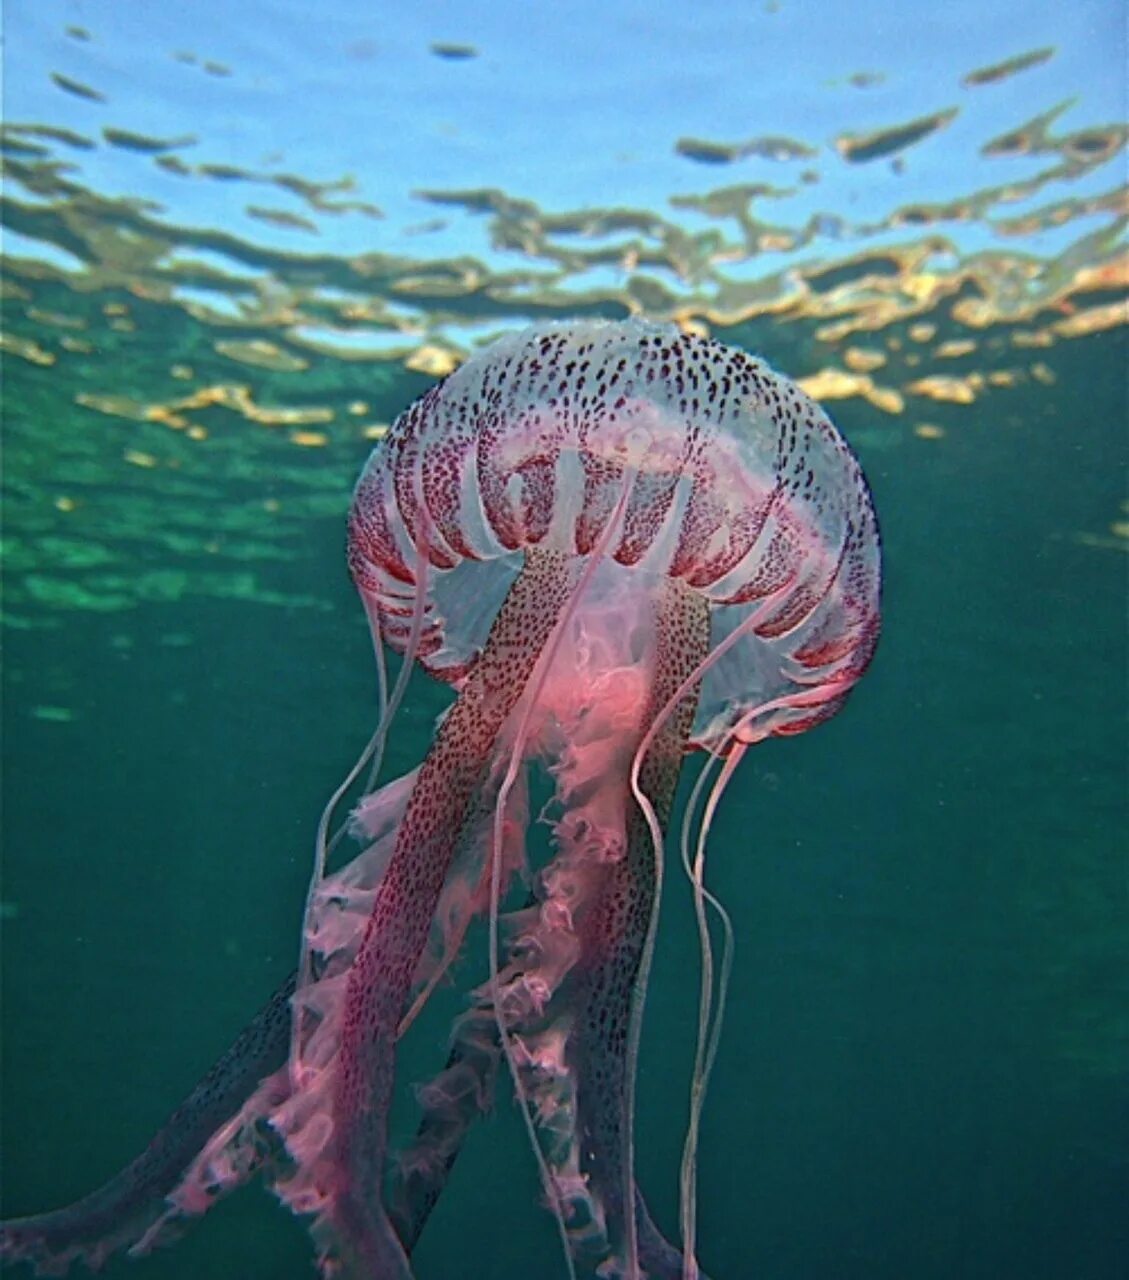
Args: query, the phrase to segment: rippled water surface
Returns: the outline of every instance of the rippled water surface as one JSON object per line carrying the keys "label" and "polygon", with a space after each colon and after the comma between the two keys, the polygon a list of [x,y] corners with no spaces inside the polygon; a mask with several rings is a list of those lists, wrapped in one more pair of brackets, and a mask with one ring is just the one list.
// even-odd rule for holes
{"label": "rippled water surface", "polygon": [[[803,3],[499,5],[153,5],[14,0],[6,6],[3,224],[4,1212],[27,1212],[80,1195],[134,1152],[291,964],[317,813],[369,734],[375,697],[370,646],[343,564],[344,512],[364,455],[407,401],[491,337],[545,317],[647,315],[759,352],[822,401],[855,445],[875,489],[887,553],[886,632],[874,666],[841,717],[807,736],[757,747],[730,789],[714,835],[710,878],[739,930],[732,1000],[702,1142],[700,1256],[713,1277],[1116,1277],[1125,1265],[1129,1060],[1126,864],[1126,163],[1124,14],[1117,5]],[[420,1277],[511,1280],[560,1265],[517,1120],[507,1099],[469,1145],[417,1256]],[[687,894],[671,875],[643,1047],[640,1104],[641,1179],[657,1217],[673,1233],[696,994],[696,937]],[[227,1202],[171,1252],[109,1268],[122,1277],[299,1277],[313,1273],[304,1231],[258,1192]],[[419,760],[446,696],[421,678],[412,686],[387,766],[398,773]],[[454,994],[403,1061],[406,1082],[434,1071]]]}

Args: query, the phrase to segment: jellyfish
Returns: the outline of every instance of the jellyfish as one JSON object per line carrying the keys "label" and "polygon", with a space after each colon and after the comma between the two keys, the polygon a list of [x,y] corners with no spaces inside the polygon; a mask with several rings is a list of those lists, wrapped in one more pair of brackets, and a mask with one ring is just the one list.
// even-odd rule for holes
{"label": "jellyfish", "polygon": [[[635,321],[544,324],[493,343],[409,406],[374,450],[358,480],[348,522],[348,562],[371,628],[382,690],[375,734],[320,821],[296,969],[136,1161],[77,1205],[4,1224],[0,1256],[59,1274],[77,1257],[96,1265],[117,1248],[142,1254],[257,1172],[309,1226],[321,1274],[351,1280],[408,1280],[413,1249],[450,1177],[467,1135],[508,1076],[561,1245],[561,1275],[688,1280],[698,1276],[696,1191],[699,1120],[719,1042],[734,928],[705,881],[707,837],[724,790],[751,744],[808,730],[838,712],[873,656],[880,629],[880,544],[872,501],[857,459],[816,402],[757,358],[674,327]],[[703,963],[682,1161],[678,1241],[669,1240],[652,1220],[634,1176],[634,1097],[643,1010],[656,937],[672,809],[684,757],[701,757],[675,845],[692,892]],[[439,984],[451,976],[475,921],[487,940],[440,1072],[418,1089],[419,1125],[396,1151],[388,1136],[398,1045]],[[409,775],[375,785],[410,670],[418,664],[455,693],[423,761]],[[552,840],[536,857],[528,837],[535,790]],[[331,835],[334,807],[355,784],[363,791],[343,829]],[[330,857],[343,834],[361,845],[356,857],[332,871]],[[386,648],[403,658],[391,691],[382,664]]]}

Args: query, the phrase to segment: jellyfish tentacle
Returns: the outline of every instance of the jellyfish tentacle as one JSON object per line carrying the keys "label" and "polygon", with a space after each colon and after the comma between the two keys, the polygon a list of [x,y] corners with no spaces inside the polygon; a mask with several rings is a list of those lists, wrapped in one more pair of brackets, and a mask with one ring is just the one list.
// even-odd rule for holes
{"label": "jellyfish tentacle", "polygon": [[[478,788],[471,815],[460,837],[460,847],[437,906],[428,951],[421,959],[416,974],[416,990],[398,1028],[398,1038],[402,1038],[460,954],[467,930],[473,919],[488,913],[492,884],[492,870],[488,854],[493,840],[496,804],[497,779],[489,769]],[[524,831],[525,827],[526,791],[523,779],[513,794],[502,845],[500,892],[505,892],[511,876],[525,865]]]}
{"label": "jellyfish tentacle", "polygon": [[386,1126],[393,1079],[396,1038],[444,883],[483,773],[504,724],[527,683],[573,584],[566,557],[556,551],[530,552],[496,618],[485,647],[450,712],[442,722],[409,797],[388,868],[380,882],[362,942],[350,969],[340,1011],[340,1053],[306,1088],[321,1105],[295,1109],[293,1127],[282,1126],[287,1146],[298,1167],[292,1178],[279,1184],[279,1192],[294,1208],[316,1214],[312,1229],[323,1268],[355,1277],[410,1275],[406,1257],[382,1204],[381,1187],[387,1143]]}
{"label": "jellyfish tentacle", "polygon": [[[604,1275],[679,1276],[682,1256],[654,1228],[631,1175],[627,1031],[645,985],[643,936],[653,917],[656,851],[641,809],[628,818],[627,804],[619,801],[620,826],[590,807],[577,826],[577,805],[595,778],[604,798],[626,795],[632,745],[619,744],[612,764],[592,751],[613,727],[607,720],[573,743],[572,766],[555,769],[566,815],[558,832],[560,851],[542,874],[535,902],[501,919],[510,941],[498,975],[474,993],[481,1004],[462,1019],[446,1069],[420,1092],[426,1112],[415,1144],[402,1156],[393,1218],[404,1243],[418,1235],[472,1121],[488,1105],[500,1040],[487,1035],[486,1017],[505,1027],[521,1098],[538,1130],[544,1159],[553,1173],[551,1191],[565,1200],[569,1241],[577,1257],[604,1264]],[[630,693],[621,703],[638,733],[709,643],[707,607],[680,585],[666,580],[654,588],[659,597],[654,681],[636,681],[646,694],[639,704]],[[691,693],[680,716],[671,719],[649,753],[643,781],[666,821],[694,706]],[[626,949],[613,955],[610,948],[617,932],[629,937]],[[579,700],[590,707],[609,705],[590,691]],[[608,1011],[623,1035],[609,1044]],[[638,904],[633,928],[621,918],[631,902]],[[635,1261],[629,1259],[628,1232],[635,1229]],[[520,728],[506,754],[522,751]],[[618,1005],[604,988],[617,984]],[[586,727],[601,717],[585,715]]]}
{"label": "jellyfish tentacle", "polygon": [[166,1196],[164,1212],[132,1251],[144,1253],[185,1218],[205,1212],[219,1196],[236,1187],[255,1171],[266,1154],[266,1180],[278,1191],[288,1177],[287,1161],[281,1158],[282,1120],[307,1104],[309,1093],[293,1083],[313,1076],[331,1037],[329,1029],[321,1026],[337,992],[339,998],[377,890],[385,873],[415,777],[414,771],[367,797],[351,819],[354,835],[368,837],[369,844],[355,859],[320,883],[309,906],[310,962],[318,978],[291,978],[286,1031],[293,1052],[295,1024],[301,1016],[306,1028],[298,1040],[301,1062],[286,1061],[279,1069],[261,1079],[244,1072],[251,1089],[238,1108],[214,1129]]}
{"label": "jellyfish tentacle", "polygon": [[657,619],[656,673],[643,723],[649,725],[678,689],[682,695],[650,741],[638,765],[638,787],[654,816],[658,839],[645,809],[636,802],[627,813],[625,854],[610,865],[607,884],[586,928],[580,1022],[570,1049],[575,1061],[583,1175],[598,1192],[624,1273],[633,1280],[644,1270],[656,1275],[669,1274],[663,1260],[677,1255],[649,1221],[635,1188],[633,1170],[634,1093],[642,1012],[653,947],[662,880],[662,842],[696,705],[696,686],[684,683],[709,645],[709,616],[706,601],[675,581],[665,582]]}
{"label": "jellyfish tentacle", "polygon": [[713,951],[705,905],[705,890],[701,875],[701,859],[692,862],[690,850],[693,820],[704,788],[719,757],[714,748],[700,771],[687,802],[680,840],[681,861],[692,890],[692,899],[699,939],[700,965],[698,1018],[688,1117],[680,1167],[680,1229],[685,1261],[682,1280],[696,1280],[696,1166],[700,1120],[704,1102],[704,1063],[710,1030],[713,995]]}
{"label": "jellyfish tentacle", "polygon": [[463,1015],[455,1024],[451,1048],[443,1071],[416,1091],[424,1109],[414,1142],[394,1159],[389,1204],[389,1216],[406,1251],[411,1253],[443,1189],[472,1122],[491,1108],[502,1051],[496,1021],[489,1006],[481,1003]]}
{"label": "jellyfish tentacle", "polygon": [[[598,679],[578,699],[581,715],[567,715],[570,749],[554,769],[563,816],[557,826],[558,853],[541,874],[538,908],[508,917],[515,941],[497,983],[478,994],[495,994],[517,1065],[524,1098],[537,1125],[556,1189],[567,1206],[568,1235],[574,1252],[608,1276],[673,1280],[681,1274],[682,1257],[655,1228],[633,1179],[633,1080],[662,867],[663,835],[695,707],[696,690],[688,688],[659,731],[648,736],[644,761],[634,759],[635,741],[708,647],[709,620],[706,602],[679,583],[660,579],[646,591],[648,625],[655,638],[647,676],[633,673],[634,686],[617,699]],[[606,621],[589,605],[582,631],[592,628],[585,643],[594,645]],[[630,805],[629,773],[639,762],[643,805]],[[618,580],[613,596],[617,627],[628,611]]]}
{"label": "jellyfish tentacle", "polygon": [[703,1064],[704,1077],[708,1081],[717,1055],[729,982],[731,974],[735,941],[731,918],[723,904],[704,885],[705,849],[717,806],[746,750],[745,744],[735,742],[727,754],[721,771],[711,788],[699,827],[695,859],[694,878],[695,887],[719,917],[723,932],[723,950],[717,987],[716,1012],[709,1034]]}
{"label": "jellyfish tentacle", "polygon": [[[171,1115],[140,1155],[102,1186],[66,1208],[0,1223],[0,1262],[28,1261],[42,1274],[63,1274],[73,1261],[82,1260],[94,1270],[119,1249],[140,1253],[174,1237],[173,1217],[166,1201],[217,1129],[232,1119],[265,1078],[272,1079],[284,1068],[289,1040],[290,1002],[296,979],[292,973]],[[263,1151],[244,1147],[242,1164],[231,1163],[229,1181],[215,1187],[210,1198],[199,1202],[193,1213],[202,1213],[220,1196],[249,1178],[262,1158]]]}
{"label": "jellyfish tentacle", "polygon": [[[279,1176],[274,1161],[278,1146],[269,1127],[291,1102],[289,1060],[295,1005],[305,998],[295,970],[287,978],[170,1117],[139,1156],[104,1185],[73,1204],[52,1212],[0,1223],[0,1262],[28,1261],[45,1274],[62,1274],[77,1259],[94,1268],[120,1249],[137,1257],[176,1238],[187,1220],[205,1214],[217,1200],[244,1183],[265,1164],[268,1182]],[[373,894],[387,862],[391,835],[401,818],[414,772],[367,799],[355,822],[372,841],[367,849],[340,871],[322,881],[311,904],[319,966],[332,974],[335,963],[339,975],[352,957],[348,915]]]}
{"label": "jellyfish tentacle", "polygon": [[[717,745],[699,774],[686,806],[680,842],[683,868],[690,883],[699,938],[701,968],[698,1023],[687,1125],[680,1168],[680,1225],[684,1259],[683,1280],[696,1280],[699,1274],[695,1258],[697,1205],[696,1181],[699,1132],[702,1112],[722,1029],[734,948],[733,925],[723,905],[704,885],[706,843],[718,801],[745,749],[727,740]],[[707,903],[716,911],[723,929],[723,949],[715,999],[713,947],[706,910]],[[694,822],[700,799],[717,761],[723,760],[722,768],[708,790],[703,811],[695,833]],[[727,746],[731,747],[728,757],[721,754]]]}
{"label": "jellyfish tentacle", "polygon": [[[413,606],[410,630],[399,673],[389,697],[379,613],[367,597],[362,597],[375,653],[378,678],[378,721],[375,730],[355,763],[323,807],[316,832],[314,860],[303,910],[297,974],[299,986],[310,981],[310,927],[316,893],[325,880],[328,856],[346,827],[342,826],[332,839],[328,838],[328,829],[337,806],[362,770],[371,761],[366,791],[371,792],[379,776],[388,734],[405,692],[419,646],[423,623],[423,596],[421,592]],[[296,1089],[304,1082],[297,1077],[301,1070],[301,1042],[304,1029],[304,1012],[299,1004],[292,1019],[290,1052],[291,1088]],[[418,551],[417,580],[424,581],[426,544]]]}

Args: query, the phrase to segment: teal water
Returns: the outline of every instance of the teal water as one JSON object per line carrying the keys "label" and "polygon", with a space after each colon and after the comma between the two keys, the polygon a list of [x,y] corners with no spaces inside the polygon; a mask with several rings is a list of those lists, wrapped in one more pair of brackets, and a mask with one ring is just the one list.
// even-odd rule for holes
{"label": "teal water", "polygon": [[[1123,555],[1063,537],[1114,504],[1124,440],[1123,346],[1110,338],[1081,350],[1014,433],[967,423],[949,439],[944,466],[910,449],[862,451],[882,515],[888,567],[886,633],[875,665],[840,718],[801,739],[758,746],[728,792],[712,844],[711,879],[738,925],[738,953],[726,1034],[706,1123],[701,1179],[703,1260],[715,1276],[1116,1276],[1125,1257],[1126,999]],[[308,546],[282,573],[288,587],[326,600],[325,612],[210,601],[138,609],[123,617],[76,613],[61,632],[10,632],[5,665],[6,925],[5,1203],[18,1210],[77,1196],[133,1153],[291,963],[314,816],[367,733],[374,691],[367,637],[341,563],[341,521],[310,521]],[[518,1276],[533,1249],[551,1257],[552,1237],[514,1117],[506,1103],[472,1140],[418,1258],[421,1275]],[[643,1051],[640,1089],[641,1179],[661,1220],[674,1224],[676,1167],[691,1043],[696,951],[685,891],[671,875]],[[239,1276],[308,1274],[303,1234],[259,1193],[246,1193],[218,1209],[177,1249],[109,1274]],[[443,696],[418,680],[396,732],[388,765],[397,772],[420,758]],[[404,1071],[425,1073],[443,1048],[438,1025]],[[34,706],[65,704],[72,720],[38,719]]]}
{"label": "teal water", "polygon": [[[856,448],[874,490],[886,552],[885,631],[874,664],[841,714],[813,732],[752,749],[724,799],[711,842],[709,881],[736,921],[737,951],[726,1028],[703,1127],[699,1254],[713,1280],[1116,1280],[1129,1258],[1129,947],[1126,560],[1129,538],[1124,221],[1124,33],[1100,3],[1034,15],[1029,6],[957,4],[926,19],[873,2],[848,15],[783,0],[733,17],[732,6],[595,6],[536,31],[504,5],[476,25],[442,4],[376,19],[335,2],[316,32],[285,4],[251,6],[235,17],[71,10],[61,3],[11,4],[4,158],[3,391],[2,1194],[5,1215],[52,1208],[85,1193],[131,1158],[292,965],[318,813],[372,730],[376,697],[371,646],[342,555],[349,490],[373,440],[400,409],[484,338],[546,316],[648,314],[745,346],[811,387]],[[518,1280],[564,1273],[519,1120],[506,1093],[472,1136],[415,1257],[420,1280]],[[672,1236],[696,1012],[698,947],[688,891],[672,859],[641,1056],[638,1177],[658,1222]],[[107,1267],[112,1277],[285,1280],[313,1274],[306,1232],[256,1187],[224,1201],[169,1251]],[[410,1085],[437,1070],[460,995],[443,991],[403,1054],[397,1127],[411,1126]],[[415,676],[388,752],[388,777],[419,762],[448,695]],[[1051,53],[978,83],[967,74],[1039,48]],[[545,147],[535,103],[550,105],[556,151]],[[435,42],[474,43],[476,58],[436,55]]]}

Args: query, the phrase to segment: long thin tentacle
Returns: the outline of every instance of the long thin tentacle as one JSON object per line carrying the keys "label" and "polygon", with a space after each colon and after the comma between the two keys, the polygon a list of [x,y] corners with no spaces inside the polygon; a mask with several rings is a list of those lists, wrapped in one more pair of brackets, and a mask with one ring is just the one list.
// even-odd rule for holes
{"label": "long thin tentacle", "polygon": [[[376,728],[357,760],[324,806],[316,831],[314,860],[302,914],[297,972],[298,985],[302,987],[309,979],[310,942],[308,924],[318,890],[324,880],[329,853],[344,830],[344,825],[330,841],[328,831],[333,814],[341,800],[367,763],[371,762],[366,790],[371,791],[379,775],[388,734],[405,692],[418,651],[422,631],[425,593],[417,590],[408,641],[392,693],[389,699],[379,613],[366,597],[364,601],[378,671],[378,719]],[[291,1025],[290,1052],[291,1088],[301,1085],[301,1041],[304,1029],[304,1011],[299,1007]],[[422,581],[427,571],[425,543],[417,553],[417,581]]]}

